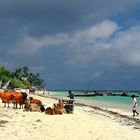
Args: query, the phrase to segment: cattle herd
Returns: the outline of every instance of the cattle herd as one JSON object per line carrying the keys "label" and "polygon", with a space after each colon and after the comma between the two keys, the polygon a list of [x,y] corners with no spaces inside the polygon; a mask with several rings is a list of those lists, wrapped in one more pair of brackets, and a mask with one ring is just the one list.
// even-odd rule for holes
{"label": "cattle herd", "polygon": [[28,95],[26,93],[22,92],[13,92],[9,91],[11,92],[0,92],[0,97],[2,101],[3,104],[4,102],[4,107],[8,107],[9,109],[9,104],[13,104],[13,108],[17,109],[18,107],[24,111],[30,111],[30,112],[32,111],[45,112],[45,114],[53,115],[56,114],[60,114],[67,113],[67,112],[63,103],[60,99],[58,102],[59,103],[54,104],[52,108],[50,107],[45,108],[41,101],[41,100],[36,99],[32,97],[29,97],[28,99]]}

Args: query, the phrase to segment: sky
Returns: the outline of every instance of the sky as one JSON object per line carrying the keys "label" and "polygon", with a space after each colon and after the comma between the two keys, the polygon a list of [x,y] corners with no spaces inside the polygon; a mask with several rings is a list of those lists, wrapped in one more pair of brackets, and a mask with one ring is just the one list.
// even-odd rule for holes
{"label": "sky", "polygon": [[35,73],[40,73],[40,76],[45,80],[46,88],[58,90],[64,89],[68,90],[77,89],[89,90],[96,89],[117,89],[140,90],[140,13],[140,0],[116,0],[118,1],[110,0],[70,0],[0,0],[0,66],[4,66],[13,71],[18,68],[25,66],[28,66],[31,71]]}

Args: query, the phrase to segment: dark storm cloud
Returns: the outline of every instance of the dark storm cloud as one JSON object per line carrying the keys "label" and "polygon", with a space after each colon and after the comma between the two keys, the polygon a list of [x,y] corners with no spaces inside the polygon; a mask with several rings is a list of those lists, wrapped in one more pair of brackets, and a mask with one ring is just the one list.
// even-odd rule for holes
{"label": "dark storm cloud", "polygon": [[38,36],[46,34],[50,34],[60,32],[64,32],[73,30],[79,28],[85,27],[92,24],[104,19],[117,14],[121,12],[124,12],[135,5],[137,1],[133,1],[125,0],[115,2],[111,0],[104,1],[100,0],[96,1],[90,0],[85,1],[77,0],[70,0],[72,1],[66,0],[38,0],[40,1],[34,0],[7,0],[5,1],[0,1],[0,17],[5,20],[5,19],[6,19],[8,23],[5,21],[6,25],[5,24],[3,25],[5,28],[10,26],[12,28],[19,28],[15,30],[19,30],[24,29],[26,28],[26,32],[32,36],[36,35]]}

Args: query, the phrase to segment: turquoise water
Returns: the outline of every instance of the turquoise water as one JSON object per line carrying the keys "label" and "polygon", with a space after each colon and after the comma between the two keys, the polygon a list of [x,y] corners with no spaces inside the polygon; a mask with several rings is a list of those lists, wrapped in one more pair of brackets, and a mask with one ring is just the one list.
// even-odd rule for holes
{"label": "turquoise water", "polygon": [[[88,103],[99,106],[112,108],[121,109],[127,111],[129,111],[130,113],[132,105],[132,101],[131,97],[123,96],[109,96],[103,95],[105,96],[100,96],[84,97],[75,97],[75,100],[81,101],[87,103]],[[60,98],[67,97],[68,93],[68,91],[50,91],[51,95],[51,96],[55,96]],[[138,111],[140,111],[140,97],[135,98],[137,99],[138,105]],[[129,96],[130,95],[134,94],[140,96],[139,92],[128,92]],[[73,91],[75,94],[76,92],[75,90],[75,92]]]}

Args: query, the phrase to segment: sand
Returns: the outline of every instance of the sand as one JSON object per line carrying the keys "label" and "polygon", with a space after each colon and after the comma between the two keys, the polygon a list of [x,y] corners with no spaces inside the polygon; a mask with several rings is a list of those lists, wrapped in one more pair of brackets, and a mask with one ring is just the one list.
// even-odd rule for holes
{"label": "sand", "polygon": [[[11,104],[10,108],[3,108],[3,103],[0,103],[0,140],[63,140],[118,140],[133,140],[131,139],[137,140],[140,138],[139,117],[135,118],[126,118],[126,116],[119,116],[117,113],[116,115],[99,109],[81,105],[75,105],[74,112],[73,114],[53,115],[46,115],[40,112],[23,112],[23,109],[13,109]],[[38,96],[34,95],[29,95],[41,100],[47,107],[50,106],[50,107],[58,100]]]}

